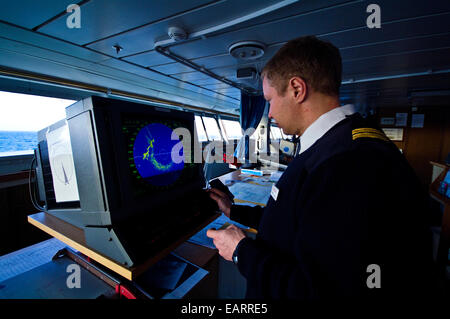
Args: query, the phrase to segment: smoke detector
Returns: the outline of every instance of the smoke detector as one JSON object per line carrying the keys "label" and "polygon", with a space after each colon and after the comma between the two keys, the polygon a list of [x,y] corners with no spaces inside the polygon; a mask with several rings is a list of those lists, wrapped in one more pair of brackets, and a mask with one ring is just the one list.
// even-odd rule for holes
{"label": "smoke detector", "polygon": [[168,32],[169,37],[173,40],[177,42],[177,41],[181,41],[187,39],[187,32],[183,29],[178,27],[172,26],[174,27],[169,27]]}
{"label": "smoke detector", "polygon": [[239,60],[246,61],[250,61],[255,60],[263,56],[265,52],[265,44],[255,41],[242,41],[233,44],[229,47],[229,51],[230,55]]}

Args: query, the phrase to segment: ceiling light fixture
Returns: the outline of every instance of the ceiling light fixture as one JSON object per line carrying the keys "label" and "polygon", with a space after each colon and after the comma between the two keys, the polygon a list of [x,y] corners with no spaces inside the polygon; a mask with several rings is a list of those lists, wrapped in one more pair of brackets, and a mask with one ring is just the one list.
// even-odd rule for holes
{"label": "ceiling light fixture", "polygon": [[241,41],[231,45],[229,48],[229,53],[235,58],[239,60],[246,61],[252,61],[258,59],[264,55],[265,51],[265,44],[255,41]]}

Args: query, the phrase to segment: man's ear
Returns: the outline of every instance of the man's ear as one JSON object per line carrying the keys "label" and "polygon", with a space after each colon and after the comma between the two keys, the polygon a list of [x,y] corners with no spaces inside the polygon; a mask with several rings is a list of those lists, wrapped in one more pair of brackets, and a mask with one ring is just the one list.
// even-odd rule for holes
{"label": "man's ear", "polygon": [[301,103],[306,99],[307,95],[307,87],[306,83],[302,78],[298,77],[292,77],[289,81],[289,85],[293,97],[297,103]]}

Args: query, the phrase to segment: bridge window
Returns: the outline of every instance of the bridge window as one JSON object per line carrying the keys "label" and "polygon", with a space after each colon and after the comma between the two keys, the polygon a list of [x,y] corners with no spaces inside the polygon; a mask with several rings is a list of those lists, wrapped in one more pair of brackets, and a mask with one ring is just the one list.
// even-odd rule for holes
{"label": "bridge window", "polygon": [[242,130],[239,122],[238,121],[226,120],[222,119],[218,122],[220,122],[222,128],[222,132],[224,132],[228,140],[236,139],[240,139],[242,136]]}
{"label": "bridge window", "polygon": [[5,156],[29,152],[37,147],[37,131],[38,131],[66,117],[65,112],[65,108],[76,101],[24,94],[20,94],[0,91],[0,156]]}
{"label": "bridge window", "polygon": [[271,126],[270,130],[272,137],[272,139],[276,139],[279,140],[283,138],[281,130],[279,127]]}
{"label": "bridge window", "polygon": [[203,117],[202,117],[204,122],[208,137],[208,138],[210,141],[217,140],[222,140],[222,138],[217,122],[214,118],[205,116]]}
{"label": "bridge window", "polygon": [[208,138],[205,131],[203,124],[202,118],[199,116],[195,116],[195,125],[199,141],[202,142],[208,141]]}

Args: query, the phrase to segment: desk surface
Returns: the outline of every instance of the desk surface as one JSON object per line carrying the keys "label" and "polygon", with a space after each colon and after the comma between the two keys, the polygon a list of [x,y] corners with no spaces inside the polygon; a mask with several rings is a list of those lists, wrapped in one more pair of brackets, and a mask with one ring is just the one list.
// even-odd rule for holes
{"label": "desk surface", "polygon": [[60,250],[66,247],[67,245],[55,238],[52,238],[41,242],[7,254],[0,257],[0,282],[4,281],[33,269],[51,261],[53,256]]}
{"label": "desk surface", "polygon": [[[149,262],[135,267],[127,268],[117,263],[105,256],[91,249],[85,245],[84,233],[83,230],[46,213],[42,212],[28,216],[28,221],[32,224],[76,250],[91,258],[97,262],[108,268],[129,280],[133,280],[137,276],[145,271],[149,266],[156,261],[150,259]],[[180,256],[200,267],[204,266],[217,252],[212,249],[189,243],[184,242],[185,238],[181,242],[167,248],[162,254],[163,255],[171,251],[173,251]]]}
{"label": "desk surface", "polygon": [[[28,217],[28,221],[37,227],[53,236],[54,238],[0,257],[0,266],[7,271],[0,273],[0,282],[22,274],[28,271],[39,267],[51,261],[56,252],[65,247],[69,246],[119,274],[124,277],[130,280],[134,278],[134,270],[126,268],[93,250],[86,247],[86,242],[83,230],[46,213],[38,213]],[[213,249],[188,242],[182,242],[179,246],[173,249],[173,253],[203,269],[207,269],[211,267],[211,263],[218,255],[216,249]],[[241,181],[251,177],[247,175],[241,175],[240,171],[233,171],[218,178],[224,183],[228,180]],[[247,183],[249,187],[254,187],[256,192],[260,186]],[[252,204],[252,201],[242,201],[243,203]],[[255,179],[261,179],[258,177],[250,176]]]}
{"label": "desk surface", "polygon": [[[29,222],[53,236],[55,238],[20,250],[4,256],[0,257],[0,265],[11,265],[6,267],[12,270],[4,274],[7,277],[1,277],[0,281],[10,278],[37,267],[51,260],[51,257],[59,250],[67,245],[75,249],[88,256],[118,273],[127,279],[132,280],[134,275],[133,271],[115,263],[106,257],[85,247],[85,240],[83,230],[46,213],[38,213],[28,217]],[[217,250],[205,247],[193,243],[183,242],[173,250],[175,254],[191,262],[199,267],[204,268],[213,258],[217,256]],[[224,183],[229,180],[242,181],[250,177],[256,180],[261,178],[256,176],[242,175],[239,170],[228,173],[218,178]],[[247,204],[258,204],[251,201],[240,201]],[[255,189],[256,192],[259,186],[253,185]],[[35,257],[39,254],[39,258]]]}

